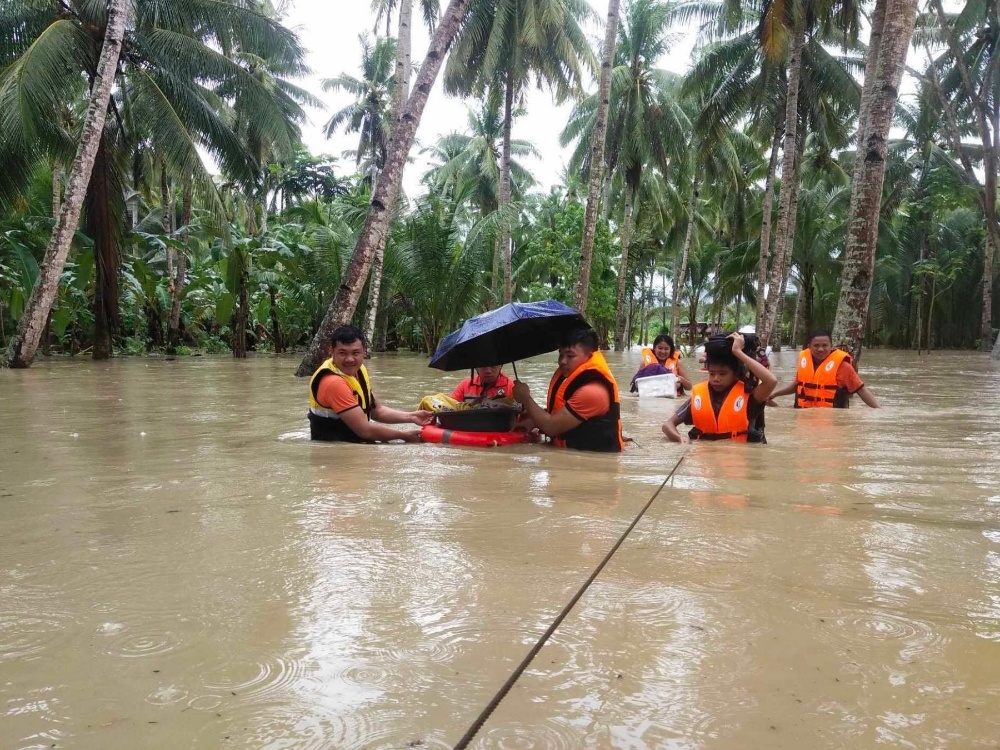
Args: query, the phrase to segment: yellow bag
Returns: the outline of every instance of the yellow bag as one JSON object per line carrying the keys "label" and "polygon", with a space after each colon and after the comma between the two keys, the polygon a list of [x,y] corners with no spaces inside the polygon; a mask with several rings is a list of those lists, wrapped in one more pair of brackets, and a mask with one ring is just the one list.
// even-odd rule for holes
{"label": "yellow bag", "polygon": [[422,410],[437,412],[440,411],[454,411],[467,409],[468,405],[458,401],[443,393],[424,397],[421,401],[418,408]]}

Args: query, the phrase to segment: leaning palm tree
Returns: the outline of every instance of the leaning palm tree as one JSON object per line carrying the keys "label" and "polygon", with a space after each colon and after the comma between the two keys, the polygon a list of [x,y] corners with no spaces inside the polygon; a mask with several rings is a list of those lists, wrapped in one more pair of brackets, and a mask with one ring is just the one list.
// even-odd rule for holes
{"label": "leaning palm tree", "polygon": [[[464,134],[453,133],[442,137],[434,150],[442,161],[427,173],[424,180],[439,189],[449,184],[454,188],[466,181],[473,185],[468,198],[478,211],[482,220],[499,209],[502,184],[501,156],[503,147],[503,124],[498,97],[489,95],[478,108],[469,110],[468,132]],[[533,176],[515,157],[541,157],[531,142],[513,138],[509,144],[511,156],[509,164],[512,199],[519,200],[527,189],[536,184]],[[491,284],[493,301],[498,302],[498,285],[502,260],[501,239],[498,235],[495,244]]]}
{"label": "leaning palm tree", "polygon": [[58,285],[67,257],[86,194],[86,186],[90,178],[99,149],[130,8],[128,0],[117,0],[109,6],[103,44],[91,90],[90,102],[84,121],[83,132],[77,154],[70,171],[66,194],[37,279],[10,345],[6,363],[14,367],[28,367],[32,362],[48,315],[58,290]]}
{"label": "leaning palm tree", "polygon": [[[501,157],[499,208],[506,206],[511,200],[510,170],[511,146],[511,131],[516,104],[531,81],[551,86],[559,102],[580,89],[584,71],[595,67],[594,57],[580,23],[592,14],[586,0],[473,0],[469,18],[458,37],[446,68],[445,81],[446,90],[459,94],[482,94],[489,90],[503,93],[503,131]],[[501,243],[504,260],[504,301],[509,302],[512,294],[511,273],[510,225],[503,221]]]}
{"label": "leaning palm tree", "polygon": [[334,328],[353,315],[374,257],[384,249],[387,238],[393,210],[400,191],[403,169],[421,119],[422,113],[445,56],[466,15],[470,0],[451,0],[434,33],[428,53],[418,74],[414,90],[407,101],[406,110],[391,138],[383,172],[379,180],[353,254],[334,299],[296,373],[300,376],[311,375],[319,364],[322,352]]}
{"label": "leaning palm tree", "polygon": [[[115,116],[106,118],[86,194],[85,231],[94,241],[98,272],[94,302],[96,336],[94,357],[110,356],[118,302],[117,284],[119,257],[126,224],[124,189],[134,181],[134,168],[145,163],[164,165],[173,175],[193,177],[209,197],[215,188],[199,154],[199,147],[210,154],[229,178],[253,190],[262,170],[253,155],[254,149],[240,138],[241,125],[252,119],[252,126],[241,128],[278,148],[289,148],[299,135],[294,121],[303,115],[300,104],[308,95],[279,76],[254,76],[253,61],[267,61],[284,76],[304,73],[304,53],[295,35],[273,18],[234,0],[184,0],[171,4],[168,14],[156,0],[138,0],[126,30],[109,109]],[[94,60],[98,55],[110,17],[102,4],[77,0],[60,5],[36,4],[15,23],[0,22],[0,47],[4,55],[0,83],[3,123],[0,129],[0,154],[15,154],[8,169],[0,169],[0,199],[16,194],[24,184],[23,166],[53,155],[67,164],[76,146],[76,135],[63,115],[84,95]],[[142,160],[134,149],[148,151],[154,158]]]}
{"label": "leaning palm tree", "polygon": [[[388,36],[392,12],[399,6],[399,17],[391,107],[392,124],[390,132],[402,117],[410,91],[411,59],[411,27],[413,0],[374,0],[373,8],[376,12],[376,27],[384,17],[386,24],[386,36]],[[384,251],[380,250],[375,253],[372,266],[364,330],[366,340],[373,341],[376,322],[378,314],[384,256]],[[433,33],[439,11],[439,0],[420,0],[425,22],[429,31]]]}
{"label": "leaning palm tree", "polygon": [[354,101],[334,113],[324,125],[324,135],[330,139],[336,131],[342,128],[348,133],[358,133],[359,140],[356,152],[356,165],[373,183],[384,166],[387,152],[391,119],[391,99],[395,82],[393,70],[396,48],[396,41],[389,37],[377,38],[373,45],[366,33],[359,37],[361,44],[361,73],[359,77],[344,73],[334,78],[328,78],[321,81],[324,91],[336,92],[343,91],[353,96]]}

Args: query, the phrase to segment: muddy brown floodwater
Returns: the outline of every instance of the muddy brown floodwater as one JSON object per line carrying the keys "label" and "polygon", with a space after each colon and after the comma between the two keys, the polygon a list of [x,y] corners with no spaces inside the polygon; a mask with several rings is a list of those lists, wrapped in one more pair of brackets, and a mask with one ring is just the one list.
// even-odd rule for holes
{"label": "muddy brown floodwater", "polygon": [[[429,445],[359,446],[312,444],[305,439],[306,382],[292,377],[293,359],[193,359],[41,362],[29,371],[0,372],[0,748],[181,749],[451,747],[658,485],[684,448],[665,442],[658,427],[678,402],[626,399],[625,428],[640,444],[622,456],[572,454],[529,445],[482,451]],[[480,733],[477,748],[996,748],[1000,737],[1000,373],[982,355],[869,353],[863,374],[886,408],[823,413],[768,409],[768,446],[696,444],[669,487]],[[371,364],[376,391],[387,404],[408,406],[458,379],[428,369],[420,356],[386,355]],[[551,357],[518,368],[539,395],[548,379]],[[624,385],[639,362],[636,352],[609,357]],[[782,383],[792,373],[793,353],[775,358]]]}

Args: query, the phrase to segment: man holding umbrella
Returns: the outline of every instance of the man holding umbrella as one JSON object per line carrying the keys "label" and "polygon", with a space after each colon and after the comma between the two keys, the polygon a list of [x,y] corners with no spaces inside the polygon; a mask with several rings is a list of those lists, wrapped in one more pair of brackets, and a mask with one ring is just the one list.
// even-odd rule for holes
{"label": "man holding umbrella", "polygon": [[619,452],[623,450],[620,414],[620,396],[618,386],[599,348],[597,336],[593,329],[581,326],[570,330],[563,335],[558,354],[558,369],[551,379],[548,391],[547,408],[543,408],[533,401],[528,385],[515,381],[512,396],[523,405],[532,423],[558,446],[581,450],[601,452]]}

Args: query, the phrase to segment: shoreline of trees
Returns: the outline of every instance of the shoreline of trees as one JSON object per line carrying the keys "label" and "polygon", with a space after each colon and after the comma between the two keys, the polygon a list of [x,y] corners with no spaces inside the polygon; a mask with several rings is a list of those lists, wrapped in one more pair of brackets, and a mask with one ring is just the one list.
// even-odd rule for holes
{"label": "shoreline of trees", "polygon": [[[311,95],[291,82],[306,70],[301,45],[266,6],[182,0],[171,15],[155,14],[153,0],[138,0],[127,22],[87,178],[73,180],[99,78],[96,66],[119,0],[103,11],[81,1],[56,14],[47,4],[13,3],[0,24],[0,155],[0,346],[17,365],[25,328],[34,330],[41,353],[231,351],[312,349],[299,370],[309,370],[321,332],[348,318],[365,328],[375,349],[404,348],[427,352],[464,318],[510,299],[580,302],[604,341],[617,349],[649,340],[658,330],[706,320],[726,327],[753,322],[773,345],[794,344],[811,327],[835,328],[842,343],[857,347],[1000,349],[995,248],[1000,240],[995,203],[1000,127],[1000,77],[993,77],[1000,34],[995,8],[981,0],[948,15],[938,0],[920,8],[911,0],[880,0],[864,7],[755,5],[634,0],[609,5],[614,50],[591,50],[582,27],[593,15],[583,0],[452,0],[443,10],[430,0],[417,3],[435,33],[412,90],[396,76],[408,69],[412,0],[375,4],[388,27],[396,11],[400,43],[387,36],[360,45],[360,73],[345,72],[327,83],[357,97],[327,125],[359,133],[354,165],[304,151],[297,126]],[[517,119],[523,87],[536,84],[576,103],[560,138],[576,150],[561,184],[541,194],[524,162],[534,148],[518,134]],[[400,179],[430,87],[441,69],[448,90],[468,100],[469,126],[422,146],[433,162],[417,196],[401,196]],[[698,22],[700,42],[691,70],[683,78],[656,67],[675,27]],[[917,95],[897,103],[910,26],[926,65],[909,69]],[[857,41],[864,9],[895,44]],[[65,266],[42,262],[62,220]],[[222,174],[209,177],[196,148],[212,153]],[[53,299],[39,309],[31,293],[48,285]],[[544,32],[532,11],[550,7]],[[75,201],[83,215],[78,228],[69,210]],[[863,169],[854,169],[860,140]]]}

